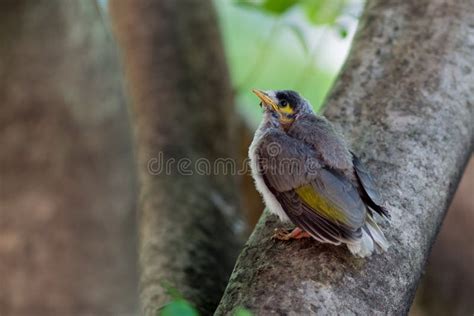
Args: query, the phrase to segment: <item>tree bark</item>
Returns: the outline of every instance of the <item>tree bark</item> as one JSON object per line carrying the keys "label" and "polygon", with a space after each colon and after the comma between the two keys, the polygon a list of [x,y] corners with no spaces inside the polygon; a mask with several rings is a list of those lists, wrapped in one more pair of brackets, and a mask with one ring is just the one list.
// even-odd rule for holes
{"label": "tree bark", "polygon": [[245,306],[259,315],[283,315],[334,314],[343,315],[406,314],[410,306],[429,251],[473,147],[473,116],[472,93],[474,89],[474,38],[473,3],[469,0],[445,1],[437,0],[406,1],[402,0],[372,0],[367,4],[348,60],[328,99],[325,114],[334,122],[341,126],[357,153],[361,156],[378,182],[388,202],[392,216],[391,225],[381,225],[392,245],[387,252],[364,259],[352,257],[346,248],[320,244],[312,240],[289,242],[275,242],[270,239],[274,228],[280,226],[275,217],[264,214],[239,258],[216,315],[228,315],[239,306]]}
{"label": "tree bark", "polygon": [[[235,177],[222,172],[200,175],[194,168],[197,160],[206,161],[213,165],[218,158],[234,158],[233,145],[234,114],[232,93],[214,11],[210,0],[178,1],[123,0],[109,2],[113,27],[122,50],[126,76],[132,101],[131,112],[133,116],[140,189],[139,208],[139,247],[140,297],[144,314],[151,315],[170,300],[163,283],[175,288],[205,315],[213,312],[224,289],[236,258],[239,244],[237,240],[243,222],[236,216],[237,204]],[[190,161],[188,166],[179,167],[180,161]],[[169,168],[159,169],[168,163]]]}
{"label": "tree bark", "polygon": [[101,21],[94,1],[30,0],[6,0],[0,2],[0,202],[0,315],[133,315],[137,310],[135,250],[134,177],[131,141],[118,62],[112,42]]}
{"label": "tree bark", "polygon": [[474,302],[472,298],[474,291],[474,275],[472,271],[474,264],[474,248],[471,244],[474,240],[474,197],[472,193],[474,186],[474,157],[471,157],[442,226],[428,261],[427,267],[415,299],[416,311],[418,316],[469,315],[474,315]]}

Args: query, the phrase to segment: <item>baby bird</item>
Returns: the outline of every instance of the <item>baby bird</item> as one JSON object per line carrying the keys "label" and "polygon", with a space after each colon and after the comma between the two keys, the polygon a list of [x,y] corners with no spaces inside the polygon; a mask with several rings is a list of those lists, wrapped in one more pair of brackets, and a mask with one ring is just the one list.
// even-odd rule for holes
{"label": "baby bird", "polygon": [[254,90],[253,91],[259,98],[264,111],[263,118],[249,149],[252,173],[257,188],[270,212],[276,214],[283,221],[291,221],[296,227],[292,232],[278,231],[274,237],[283,240],[311,237],[321,242],[337,245],[346,244],[351,253],[360,257],[370,256],[375,249],[385,251],[388,247],[388,243],[381,230],[374,220],[374,212],[388,219],[389,215],[379,192],[372,178],[360,160],[352,153],[342,137],[327,119],[314,113],[310,104],[296,92],[288,90],[274,91]]}

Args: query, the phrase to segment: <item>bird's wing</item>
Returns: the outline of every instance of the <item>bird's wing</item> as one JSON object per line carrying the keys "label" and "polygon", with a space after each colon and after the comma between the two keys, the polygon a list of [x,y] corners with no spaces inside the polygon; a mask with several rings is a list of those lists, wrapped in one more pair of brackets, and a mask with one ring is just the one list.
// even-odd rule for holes
{"label": "bird's wing", "polygon": [[[258,153],[261,172],[267,186],[280,203],[292,222],[309,233],[315,238],[322,241],[337,244],[343,241],[355,240],[361,238],[361,227],[365,224],[366,209],[356,189],[349,180],[336,171],[324,168],[314,157],[316,153],[311,147],[304,143],[294,139],[283,133],[274,132],[266,135],[259,148]],[[272,153],[270,144],[278,149],[278,154]],[[293,161],[292,169],[287,168],[286,161]]]}
{"label": "bird's wing", "polygon": [[343,137],[332,125],[328,120],[321,116],[317,116],[308,112],[295,120],[288,132],[290,136],[303,141],[313,147],[317,152],[319,157],[325,165],[331,168],[350,173],[352,169],[352,159],[350,154],[349,147],[345,142]]}
{"label": "bird's wing", "polygon": [[257,151],[258,164],[260,171],[265,177],[265,181],[267,181],[271,187],[280,192],[284,192],[309,183],[312,180],[316,178],[318,171],[322,168],[317,156],[315,150],[302,142],[292,138],[282,131],[276,130],[268,131],[261,139]]}
{"label": "bird's wing", "polygon": [[384,205],[384,201],[373,179],[363,163],[360,160],[353,152],[352,156],[355,173],[361,189],[361,194],[362,198],[367,205],[381,215],[387,218],[391,217],[390,216],[387,209],[382,205]]}

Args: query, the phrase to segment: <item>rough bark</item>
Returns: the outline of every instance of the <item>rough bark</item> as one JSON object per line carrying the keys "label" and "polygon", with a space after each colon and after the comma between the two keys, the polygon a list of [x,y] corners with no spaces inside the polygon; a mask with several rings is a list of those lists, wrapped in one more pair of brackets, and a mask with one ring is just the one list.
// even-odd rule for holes
{"label": "rough bark", "polygon": [[[151,315],[169,301],[163,282],[175,288],[205,314],[210,314],[214,310],[225,287],[238,251],[238,230],[243,224],[235,215],[237,207],[235,178],[221,171],[217,174],[200,175],[194,170],[196,159],[205,159],[212,164],[219,158],[233,157],[233,128],[234,116],[232,94],[214,11],[210,0],[178,1],[123,0],[109,2],[113,27],[122,50],[125,70],[132,102],[131,110],[134,124],[140,189],[139,208],[139,248],[140,296],[144,314]],[[187,175],[177,169],[181,159],[189,159],[190,165],[181,167],[192,173]],[[166,171],[157,169],[172,160],[176,162]]]}
{"label": "rough bark", "polygon": [[0,315],[133,315],[137,309],[135,251],[134,177],[131,140],[120,79],[120,70],[113,46],[100,18],[94,1],[30,0],[0,1],[0,209]]}
{"label": "rough bark", "polygon": [[474,158],[471,158],[460,183],[436,241],[428,261],[425,274],[423,278],[413,306],[416,310],[411,310],[416,315],[422,316],[463,315],[474,315],[474,302],[472,298],[474,291],[474,275],[472,269],[474,265],[474,248],[471,244],[474,240],[474,197],[472,193],[474,186]]}
{"label": "rough bark", "polygon": [[446,1],[438,0],[407,1],[401,0],[372,0],[367,4],[351,51],[345,66],[327,102],[326,115],[344,130],[356,153],[360,154],[379,184],[391,210],[392,218],[391,225],[381,225],[392,245],[388,252],[363,259],[352,257],[346,248],[320,244],[312,240],[289,242],[275,242],[270,239],[273,229],[280,225],[275,217],[264,214],[239,258],[216,314],[226,315],[239,306],[245,306],[259,315],[298,315],[319,314],[342,315],[407,314],[428,254],[473,146],[473,107],[471,99],[474,88],[474,36],[473,3],[469,0]]}

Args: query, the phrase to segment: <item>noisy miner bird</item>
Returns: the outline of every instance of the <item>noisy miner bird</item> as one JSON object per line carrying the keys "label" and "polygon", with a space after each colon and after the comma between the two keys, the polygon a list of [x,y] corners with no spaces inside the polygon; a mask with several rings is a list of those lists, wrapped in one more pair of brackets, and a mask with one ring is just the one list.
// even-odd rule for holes
{"label": "noisy miner bird", "polygon": [[279,216],[282,221],[291,221],[296,227],[291,233],[280,229],[273,237],[284,240],[311,237],[321,242],[337,245],[346,244],[351,253],[357,256],[364,257],[371,255],[375,249],[386,250],[389,244],[374,219],[374,212],[388,219],[389,215],[386,209],[382,198],[372,178],[360,160],[352,153],[342,137],[328,120],[314,113],[309,102],[300,96],[297,92],[288,90],[274,91],[254,90],[253,91],[259,98],[264,111],[263,118],[249,149],[252,173],[257,189],[261,194],[269,211]]}

